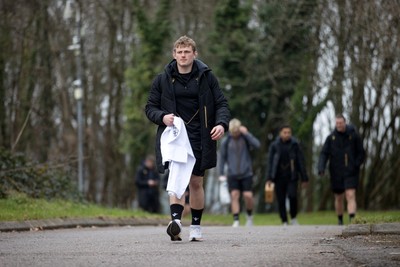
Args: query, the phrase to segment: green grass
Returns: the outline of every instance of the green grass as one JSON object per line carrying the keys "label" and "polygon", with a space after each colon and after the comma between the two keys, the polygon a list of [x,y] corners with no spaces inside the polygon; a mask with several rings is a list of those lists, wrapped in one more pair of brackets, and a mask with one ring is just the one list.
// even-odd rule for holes
{"label": "green grass", "polygon": [[92,204],[84,204],[70,201],[60,200],[55,200],[49,201],[42,199],[37,199],[29,198],[22,194],[13,194],[12,196],[6,199],[0,199],[0,221],[15,221],[32,220],[58,218],[81,218],[108,217],[112,218],[145,217],[151,217],[155,218],[161,215],[152,215],[148,213],[140,211],[126,210],[128,209],[107,208]]}
{"label": "green grass", "polygon": [[[112,208],[107,208],[92,204],[85,204],[62,200],[57,200],[49,201],[41,199],[33,199],[21,194],[14,194],[6,199],[0,199],[0,221],[16,221],[46,219],[57,218],[93,218],[97,217],[116,218],[130,218],[134,217],[147,218],[163,218],[168,219],[169,215],[157,215],[151,214],[137,210],[132,210]],[[353,223],[372,223],[395,222],[400,222],[400,211],[381,211],[377,212],[367,211],[359,211]],[[324,212],[298,213],[298,220],[301,225],[337,225],[337,218],[334,211],[322,211]],[[254,214],[254,225],[279,225],[281,224],[278,212],[264,214]],[[203,222],[222,225],[232,225],[232,214],[223,215],[203,214]],[[245,225],[245,215],[243,212],[240,216],[241,225]],[[186,216],[183,221],[190,222],[190,216]],[[347,214],[344,219],[345,224],[349,224]]]}
{"label": "green grass", "polygon": [[[375,223],[400,222],[400,211],[359,211],[353,223],[362,224]],[[337,225],[337,217],[334,211],[319,211],[317,212],[303,213],[299,213],[297,217],[298,221],[301,225]],[[255,214],[254,219],[254,225],[280,225],[281,223],[278,212],[263,214]],[[213,215],[205,214],[204,219],[209,222],[213,222],[220,223],[228,225],[232,223],[232,215]],[[245,215],[243,212],[240,216],[241,225],[245,225]],[[349,224],[349,220],[347,214],[345,214],[344,219],[344,224]]]}
{"label": "green grass", "polygon": [[400,222],[400,211],[394,211],[378,212],[362,211],[356,217],[354,221],[355,224],[369,224],[386,222],[389,223],[396,222]]}

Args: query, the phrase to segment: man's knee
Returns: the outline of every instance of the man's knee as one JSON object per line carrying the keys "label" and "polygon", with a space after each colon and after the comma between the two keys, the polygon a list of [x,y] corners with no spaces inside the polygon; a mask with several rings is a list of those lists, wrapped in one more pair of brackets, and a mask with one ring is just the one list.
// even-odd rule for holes
{"label": "man's knee", "polygon": [[247,199],[251,199],[253,196],[252,192],[250,191],[244,191],[243,193],[243,197]]}
{"label": "man's knee", "polygon": [[355,191],[354,189],[348,189],[350,190],[346,190],[345,195],[346,193],[346,200],[348,201],[355,200],[356,196]]}
{"label": "man's knee", "polygon": [[240,197],[240,191],[238,190],[232,190],[231,193],[231,198],[234,200],[238,200]]}
{"label": "man's knee", "polygon": [[338,194],[335,193],[334,196],[335,196],[335,200],[343,200],[344,197],[344,193]]}
{"label": "man's knee", "polygon": [[203,188],[203,177],[193,175],[191,178],[189,186],[190,190],[191,191],[195,191],[202,190]]}

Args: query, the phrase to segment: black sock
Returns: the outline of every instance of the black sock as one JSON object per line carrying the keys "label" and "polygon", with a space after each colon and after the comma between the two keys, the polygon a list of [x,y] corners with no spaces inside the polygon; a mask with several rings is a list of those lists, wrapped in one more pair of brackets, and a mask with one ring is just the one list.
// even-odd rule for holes
{"label": "black sock", "polygon": [[201,223],[202,214],[204,209],[201,209],[199,210],[191,208],[192,220],[191,224],[194,225],[200,225]]}
{"label": "black sock", "polygon": [[177,220],[181,220],[182,215],[184,208],[185,207],[179,204],[172,204],[171,206],[170,204],[171,218],[172,220],[179,219]]}
{"label": "black sock", "polygon": [[235,213],[234,215],[233,213],[233,217],[234,221],[239,221],[239,213]]}
{"label": "black sock", "polygon": [[247,214],[248,216],[252,216],[252,210],[247,210]]}
{"label": "black sock", "polygon": [[339,225],[343,225],[343,215],[338,215],[338,223]]}
{"label": "black sock", "polygon": [[354,219],[355,215],[354,213],[350,214],[349,215],[349,221],[351,224],[352,219]]}

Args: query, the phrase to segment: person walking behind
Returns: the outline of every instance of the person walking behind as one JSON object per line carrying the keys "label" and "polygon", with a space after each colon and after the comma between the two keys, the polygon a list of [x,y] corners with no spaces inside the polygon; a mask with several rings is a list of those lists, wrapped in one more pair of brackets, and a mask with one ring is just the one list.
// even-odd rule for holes
{"label": "person walking behind", "polygon": [[358,186],[359,178],[359,170],[364,160],[365,154],[361,139],[353,126],[346,123],[346,118],[341,114],[337,114],[335,120],[335,130],[327,137],[320,154],[318,165],[318,172],[320,176],[324,176],[327,162],[329,161],[329,167],[331,182],[331,188],[335,197],[335,208],[338,219],[338,224],[343,226],[344,201],[344,197],[346,197],[348,214],[350,223],[355,216],[357,207],[356,202],[356,190]]}
{"label": "person walking behind", "polygon": [[286,205],[286,199],[288,196],[290,207],[291,225],[298,225],[297,217],[297,198],[298,180],[300,175],[303,187],[307,185],[309,179],[305,167],[304,157],[298,141],[292,136],[292,130],[289,125],[285,125],[280,128],[279,135],[276,139],[270,146],[269,151],[268,161],[267,184],[275,183],[275,191],[277,199],[280,217],[284,226],[288,224]]}
{"label": "person walking behind", "polygon": [[225,163],[227,166],[227,174],[228,186],[231,198],[231,211],[233,215],[233,227],[237,227],[241,224],[239,223],[240,205],[240,197],[242,193],[244,198],[247,216],[246,226],[253,226],[253,217],[252,213],[254,204],[252,188],[253,180],[253,176],[252,161],[250,151],[255,148],[260,148],[260,141],[250,133],[246,127],[242,125],[238,119],[232,119],[229,124],[229,135],[221,142],[220,151],[220,165],[219,163],[220,180],[226,179],[225,174]]}
{"label": "person walking behind", "polygon": [[160,177],[155,167],[155,157],[152,155],[148,155],[143,162],[139,167],[136,173],[136,177],[135,182],[138,192],[138,197],[139,207],[146,211],[153,213],[159,212],[159,187]]}
{"label": "person walking behind", "polygon": [[[219,86],[217,79],[206,64],[197,59],[197,49],[194,40],[186,36],[182,36],[173,44],[173,60],[165,68],[163,73],[157,75],[152,84],[145,110],[146,115],[150,121],[158,125],[156,137],[156,158],[158,170],[163,173],[168,165],[170,169],[169,181],[174,178],[177,183],[184,183],[181,181],[189,180],[189,188],[190,194],[189,199],[192,217],[189,238],[192,242],[202,240],[201,219],[204,207],[204,196],[203,179],[205,171],[216,166],[217,156],[216,150],[217,140],[221,139],[228,128],[230,114],[228,103]],[[183,120],[185,129],[196,161],[189,177],[172,177],[171,164],[163,164],[163,158],[161,148],[161,137],[164,131],[177,126]],[[181,221],[185,203],[185,197],[171,194],[169,198],[170,203],[171,221],[167,227],[167,233],[173,241],[180,241],[182,228]],[[179,184],[180,188],[186,188],[187,184]],[[183,176],[179,171],[174,174]],[[177,130],[173,128],[173,133]]]}

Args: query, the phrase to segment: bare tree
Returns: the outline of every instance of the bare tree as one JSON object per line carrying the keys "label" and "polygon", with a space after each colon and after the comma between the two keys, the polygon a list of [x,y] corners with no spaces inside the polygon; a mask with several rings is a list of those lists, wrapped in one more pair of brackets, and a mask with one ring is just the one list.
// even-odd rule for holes
{"label": "bare tree", "polygon": [[[399,114],[399,86],[398,81],[399,59],[399,5],[391,1],[377,1],[357,2],[350,1],[327,1],[321,35],[321,46],[327,48],[323,54],[329,58],[326,67],[330,68],[329,64],[333,62],[333,73],[329,86],[330,91],[327,96],[332,102],[336,112],[348,114],[349,119],[359,130],[364,140],[364,144],[368,156],[362,171],[360,187],[358,194],[361,198],[361,207],[366,208],[387,206],[388,203],[399,203],[394,192],[399,190],[399,165],[395,155],[398,147],[400,126],[398,122]],[[325,76],[321,79],[330,79]]]}

